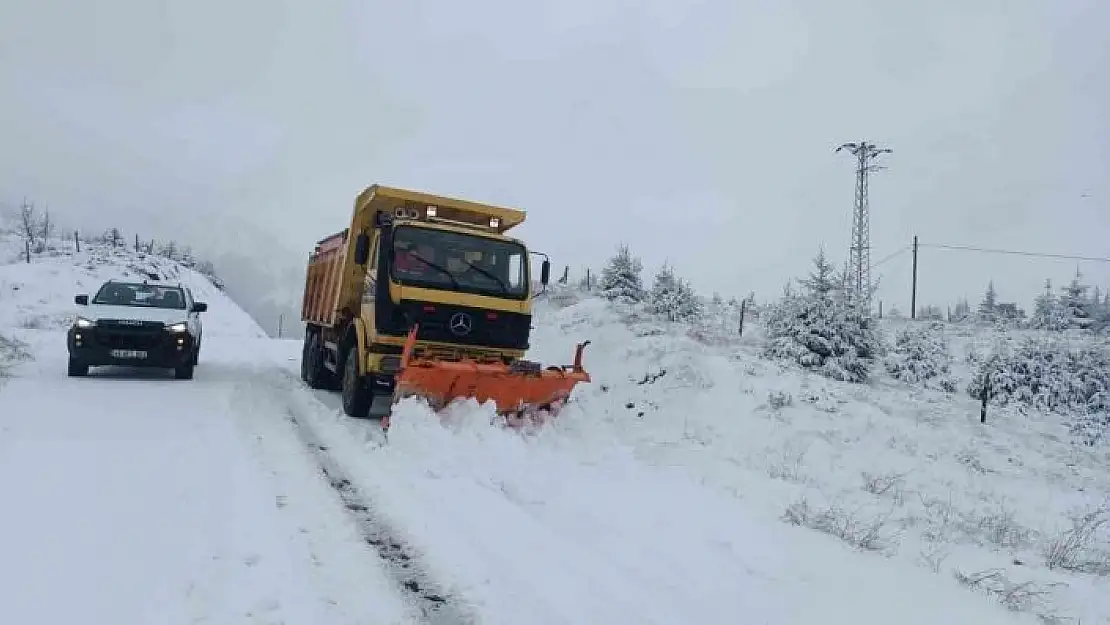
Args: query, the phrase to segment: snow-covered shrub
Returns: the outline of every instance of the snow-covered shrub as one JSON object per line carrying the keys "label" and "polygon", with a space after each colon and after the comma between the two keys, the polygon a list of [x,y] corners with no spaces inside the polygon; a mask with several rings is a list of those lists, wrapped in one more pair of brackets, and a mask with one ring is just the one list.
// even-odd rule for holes
{"label": "snow-covered shrub", "polygon": [[30,353],[26,344],[16,339],[0,335],[0,377],[7,376],[11,367],[20,362],[30,359]]}
{"label": "snow-covered shrub", "polygon": [[632,255],[627,245],[621,245],[616,255],[611,258],[602,272],[599,284],[601,292],[607,299],[626,302],[643,302],[646,295],[641,276],[642,270],[642,262],[639,258]]}
{"label": "snow-covered shrub", "polygon": [[696,294],[688,282],[674,274],[673,270],[669,265],[664,265],[655,277],[653,286],[647,297],[647,307],[650,312],[661,315],[671,321],[690,321],[700,316],[703,307]]}
{"label": "snow-covered shrub", "polygon": [[1044,292],[1035,299],[1033,315],[1030,320],[1030,327],[1037,329],[1053,331],[1061,331],[1069,326],[1068,315],[1059,298],[1054,295],[1051,279],[1046,279]]}
{"label": "snow-covered shrub", "polygon": [[763,351],[765,357],[791,360],[802,366],[834,379],[853,382],[862,382],[868,379],[875,360],[882,350],[881,334],[872,319],[846,301],[842,296],[833,265],[828,262],[822,250],[814,260],[816,272],[800,282],[804,288],[804,293],[787,292],[782,299],[767,310],[763,321],[768,341]]}
{"label": "snow-covered shrub", "polygon": [[983,361],[967,388],[969,395],[980,398],[986,385],[988,400],[999,405],[1015,405],[1022,409],[1030,409],[1074,417],[1073,431],[1084,443],[1093,444],[1101,439],[1110,421],[1110,350],[1106,345],[1088,344],[1078,348],[1071,348],[1063,341],[1031,337],[1008,353],[996,353]]}
{"label": "snow-covered shrub", "polygon": [[885,368],[891,376],[901,381],[913,384],[922,383],[929,387],[935,387],[948,392],[955,392],[957,388],[955,380],[950,373],[951,357],[944,335],[944,323],[935,322],[903,329],[896,335],[894,347],[884,360]]}

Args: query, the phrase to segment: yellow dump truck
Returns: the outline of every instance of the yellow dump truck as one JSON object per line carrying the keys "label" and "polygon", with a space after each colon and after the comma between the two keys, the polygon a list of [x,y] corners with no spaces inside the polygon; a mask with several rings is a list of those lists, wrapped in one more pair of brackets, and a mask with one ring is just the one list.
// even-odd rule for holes
{"label": "yellow dump truck", "polygon": [[[529,249],[522,242],[504,233],[525,220],[524,211],[373,184],[357,195],[349,228],[318,241],[308,260],[301,317],[306,326],[300,376],[311,387],[341,391],[344,412],[353,417],[379,417],[388,429],[391,406],[404,396],[424,397],[436,411],[457,398],[475,397],[480,403],[491,399],[512,424],[537,411],[548,414],[557,411],[577,383],[591,380],[582,366],[583,343],[576,347],[573,364],[547,367],[525,360],[531,329],[534,292]],[[538,283],[547,288],[551,262],[544,256]]]}

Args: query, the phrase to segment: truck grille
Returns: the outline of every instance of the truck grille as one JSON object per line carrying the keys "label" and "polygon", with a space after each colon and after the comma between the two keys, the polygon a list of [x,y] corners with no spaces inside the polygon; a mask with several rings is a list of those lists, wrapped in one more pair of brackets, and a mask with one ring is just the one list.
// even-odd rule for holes
{"label": "truck grille", "polygon": [[484,310],[444,304],[406,301],[400,304],[408,318],[421,324],[417,339],[423,340],[485,347],[490,348],[527,349],[531,325],[531,316],[526,314]]}

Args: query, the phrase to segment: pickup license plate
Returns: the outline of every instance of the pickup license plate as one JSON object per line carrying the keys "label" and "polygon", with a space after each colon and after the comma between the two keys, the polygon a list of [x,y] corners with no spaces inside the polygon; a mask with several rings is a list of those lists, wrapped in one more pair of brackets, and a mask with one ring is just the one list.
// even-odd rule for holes
{"label": "pickup license plate", "polygon": [[145,359],[147,356],[147,352],[138,350],[130,350],[114,349],[110,352],[112,357],[123,359]]}

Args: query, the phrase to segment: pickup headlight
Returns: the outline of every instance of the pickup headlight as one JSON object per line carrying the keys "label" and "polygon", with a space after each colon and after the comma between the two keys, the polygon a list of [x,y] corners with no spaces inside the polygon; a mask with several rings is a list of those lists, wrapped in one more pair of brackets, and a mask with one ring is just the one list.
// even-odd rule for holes
{"label": "pickup headlight", "polygon": [[83,329],[87,329],[92,327],[95,325],[94,322],[86,318],[78,316],[75,320],[74,324],[76,328]]}
{"label": "pickup headlight", "polygon": [[183,333],[187,331],[187,324],[183,322],[180,322],[167,326],[167,331],[174,333]]}

